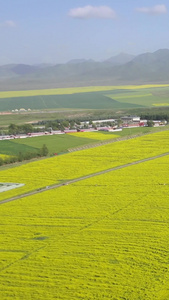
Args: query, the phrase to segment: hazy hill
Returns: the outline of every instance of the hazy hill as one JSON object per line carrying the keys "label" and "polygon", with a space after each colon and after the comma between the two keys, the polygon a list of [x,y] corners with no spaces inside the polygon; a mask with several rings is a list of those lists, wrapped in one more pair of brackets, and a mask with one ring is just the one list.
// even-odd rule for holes
{"label": "hazy hill", "polygon": [[68,61],[67,64],[77,64],[87,62],[94,62],[94,60],[90,59],[89,60],[83,59],[75,59]]}
{"label": "hazy hill", "polygon": [[136,56],[125,53],[119,53],[121,54],[112,57],[104,61],[105,62],[110,63],[114,65],[120,65],[125,64],[129,62],[135,58],[135,57]]}
{"label": "hazy hill", "polygon": [[18,75],[24,75],[34,73],[40,69],[36,66],[32,66],[23,64],[19,64],[15,66],[12,68],[12,71]]}
{"label": "hazy hill", "polygon": [[31,66],[22,64],[16,65],[17,64],[0,66],[0,90],[15,90],[51,88],[64,87],[79,86],[102,85],[113,85],[141,83],[168,83],[169,79],[169,49],[162,49],[152,53],[145,53],[134,57],[128,54],[121,54],[102,62],[96,62],[92,60],[87,60],[83,59],[79,60],[72,60],[65,64],[50,65],[40,64],[42,65]]}
{"label": "hazy hill", "polygon": [[157,51],[153,53],[147,53],[136,56],[132,61],[122,66],[118,69],[119,79],[124,80],[127,78],[131,81],[132,80],[137,80],[141,82],[147,81],[148,82],[168,82],[169,80],[169,50],[167,49],[163,49]]}

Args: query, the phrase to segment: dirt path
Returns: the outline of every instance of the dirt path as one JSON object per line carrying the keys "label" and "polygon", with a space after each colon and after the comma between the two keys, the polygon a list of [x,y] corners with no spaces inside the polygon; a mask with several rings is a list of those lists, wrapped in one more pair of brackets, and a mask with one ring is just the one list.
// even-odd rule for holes
{"label": "dirt path", "polygon": [[109,172],[118,170],[124,168],[128,167],[149,161],[163,157],[169,155],[169,152],[155,156],[151,157],[136,161],[126,164],[118,166],[108,169],[104,170],[91,174],[87,175],[77,178],[70,180],[68,180],[63,183],[55,184],[56,185],[47,186],[43,188],[32,191],[25,194],[20,195],[10,198],[0,201],[0,205],[13,201],[26,197],[40,193],[44,192],[45,191],[55,189],[60,187],[78,182],[86,179],[104,174]]}

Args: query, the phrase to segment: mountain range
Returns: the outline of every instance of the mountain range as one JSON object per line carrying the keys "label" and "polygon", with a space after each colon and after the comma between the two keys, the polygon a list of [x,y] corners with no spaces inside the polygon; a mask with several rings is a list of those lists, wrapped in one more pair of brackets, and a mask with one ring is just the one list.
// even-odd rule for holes
{"label": "mountain range", "polygon": [[12,64],[0,66],[0,90],[15,90],[38,89],[66,87],[91,86],[102,85],[113,85],[134,84],[169,83],[169,49],[160,49],[153,53],[145,53],[136,56],[124,53],[118,55],[101,62],[97,62],[93,60],[77,59],[72,60],[64,64],[49,65],[49,64],[32,65],[20,64]]}

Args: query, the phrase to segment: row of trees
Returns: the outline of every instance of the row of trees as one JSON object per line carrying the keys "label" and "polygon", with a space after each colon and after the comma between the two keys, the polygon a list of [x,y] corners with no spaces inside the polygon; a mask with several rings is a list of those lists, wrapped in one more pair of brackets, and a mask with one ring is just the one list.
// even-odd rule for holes
{"label": "row of trees", "polygon": [[7,164],[15,163],[17,162],[21,162],[26,160],[30,160],[34,158],[38,158],[47,156],[49,152],[49,151],[46,145],[44,144],[41,149],[38,150],[40,151],[34,152],[27,152],[25,153],[19,152],[18,155],[12,156],[8,156],[5,158],[4,159],[0,157],[0,166]]}
{"label": "row of trees", "polygon": [[80,125],[80,122],[77,123],[73,120],[69,121],[67,120],[59,121],[55,120],[57,121],[46,121],[44,125],[45,125],[45,130],[47,130],[47,131],[51,129],[52,130],[60,130],[62,131],[66,129],[64,128],[68,128],[72,129],[75,128],[75,125]]}
{"label": "row of trees", "polygon": [[34,126],[33,128],[32,124],[25,124],[21,125],[11,124],[8,127],[8,133],[9,135],[24,134],[30,133],[34,131]]}
{"label": "row of trees", "polygon": [[[68,117],[68,116],[63,119],[59,118],[55,120],[51,121],[52,120],[46,120],[40,121],[39,120],[38,125],[46,125],[47,124],[52,127],[56,126],[58,129],[60,125],[63,125],[65,127],[72,126],[72,128],[75,124],[80,125],[80,122],[90,121],[108,119],[116,119],[117,117],[117,115],[109,112],[109,110],[103,111],[97,110],[93,112],[83,113],[82,116],[74,117]],[[37,124],[38,123],[34,124],[32,125],[37,125]]]}
{"label": "row of trees", "polygon": [[[55,130],[65,130],[65,128],[73,129],[77,129],[80,128],[81,122],[79,121],[73,120],[71,121],[65,120],[61,122],[57,121],[47,121],[45,124],[45,129],[46,131]],[[101,124],[94,123],[92,122],[94,121],[90,120],[89,123],[85,123],[83,127],[85,128],[89,128],[89,126],[91,126],[96,129],[98,124],[99,125]],[[104,122],[106,123],[102,123],[102,126],[113,126],[116,124],[113,122]]]}
{"label": "row of trees", "polygon": [[161,112],[157,113],[152,113],[150,112],[149,114],[145,113],[146,114],[141,114],[141,119],[154,120],[162,120],[160,121],[166,120],[168,123],[169,119],[169,113],[162,113],[164,112],[160,113]]}

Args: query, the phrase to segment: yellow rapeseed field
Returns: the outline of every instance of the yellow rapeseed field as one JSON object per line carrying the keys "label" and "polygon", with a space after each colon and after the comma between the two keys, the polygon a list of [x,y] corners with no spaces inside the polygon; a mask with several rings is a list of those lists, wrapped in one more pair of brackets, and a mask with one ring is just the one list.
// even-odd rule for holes
{"label": "yellow rapeseed field", "polygon": [[69,133],[69,135],[74,135],[72,136],[87,138],[91,139],[100,140],[100,141],[103,140],[111,139],[119,137],[118,135],[113,133],[114,132],[107,134],[106,134],[99,132],[77,132],[73,133]]}
{"label": "yellow rapeseed field", "polygon": [[1,225],[0,238],[0,299],[5,300],[15,299],[20,300],[50,300],[54,299],[65,300],[72,300],[83,299],[88,300],[97,299],[155,300],[169,299],[169,290],[168,286],[169,276],[169,244],[168,240],[169,232],[169,174],[168,170],[169,156],[108,173],[40,194],[2,205],[0,212]]}
{"label": "yellow rapeseed field", "polygon": [[0,193],[0,200],[24,193],[33,190],[58,183],[67,180],[76,178],[120,165],[139,160],[145,158],[168,152],[169,152],[169,131],[164,131],[139,137],[131,140],[121,141],[98,147],[75,152],[30,163],[26,164],[10,169],[0,171],[0,182],[20,183],[25,185],[17,189]]}
{"label": "yellow rapeseed field", "polygon": [[2,154],[0,154],[0,158],[5,159],[10,157],[10,155]]}
{"label": "yellow rapeseed field", "polygon": [[36,90],[18,91],[6,91],[0,92],[0,98],[6,98],[25,97],[35,96],[46,95],[63,95],[79,93],[92,92],[102,91],[106,91],[120,89],[142,89],[160,87],[168,87],[169,85],[167,84],[150,84],[148,85],[137,85],[117,86],[97,86],[85,87],[67,88],[47,89]]}
{"label": "yellow rapeseed field", "polygon": [[152,104],[155,106],[169,106],[169,103],[154,103],[156,104]]}

